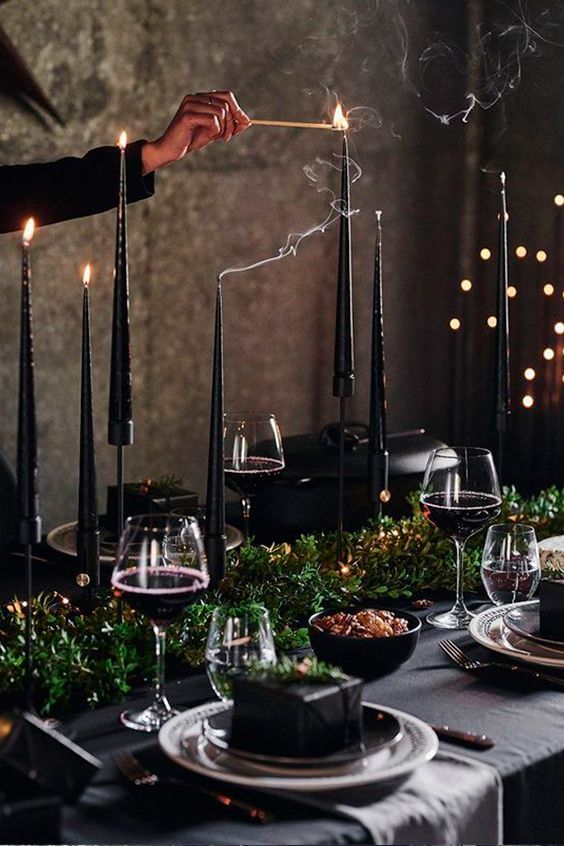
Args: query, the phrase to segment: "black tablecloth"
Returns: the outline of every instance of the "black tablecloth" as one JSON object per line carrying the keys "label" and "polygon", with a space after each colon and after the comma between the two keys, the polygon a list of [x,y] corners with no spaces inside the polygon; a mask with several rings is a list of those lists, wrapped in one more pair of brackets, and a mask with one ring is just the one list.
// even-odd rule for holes
{"label": "black tablecloth", "polygon": [[[455,669],[436,644],[443,635],[425,624],[418,649],[408,663],[395,672],[366,686],[366,699],[405,710],[433,723],[448,723],[453,727],[487,733],[495,739],[496,747],[486,752],[464,752],[494,766],[503,778],[505,841],[509,843],[557,843],[564,832],[564,803],[562,799],[562,781],[564,777],[564,693],[501,672],[477,676]],[[104,759],[107,765],[77,806],[64,809],[61,843],[231,844],[236,843],[334,844],[366,842],[366,834],[358,823],[335,818],[322,818],[317,811],[283,812],[276,822],[264,826],[240,820],[199,795],[166,787],[135,789],[122,783],[110,757],[121,747],[133,748],[158,771],[169,766],[159,751],[155,739],[121,728],[118,722],[119,707],[109,707],[82,716],[68,725],[76,741]],[[211,691],[203,674],[169,685],[170,698],[176,706],[187,706],[211,698]],[[455,633],[454,640],[478,653],[466,633]],[[149,696],[145,690],[136,697],[141,702]]]}

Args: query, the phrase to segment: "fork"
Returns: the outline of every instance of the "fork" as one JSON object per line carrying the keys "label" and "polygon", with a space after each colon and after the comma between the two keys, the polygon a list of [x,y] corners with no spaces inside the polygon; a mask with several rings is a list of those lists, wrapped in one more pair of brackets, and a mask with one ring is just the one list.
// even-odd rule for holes
{"label": "fork", "polygon": [[179,786],[192,791],[196,791],[211,798],[223,806],[233,808],[243,813],[246,818],[262,824],[274,821],[274,815],[259,807],[212,790],[201,785],[186,781],[170,776],[160,776],[156,773],[149,770],[131,753],[124,751],[119,751],[114,757],[114,761],[118,769],[125,779],[137,787],[152,787],[165,784]]}
{"label": "fork", "polygon": [[481,661],[471,658],[462,651],[454,641],[446,639],[439,642],[439,646],[454,663],[462,669],[472,672],[493,669],[503,669],[541,681],[549,684],[560,689],[564,690],[564,678],[554,676],[520,665],[507,663],[493,660],[487,661]]}

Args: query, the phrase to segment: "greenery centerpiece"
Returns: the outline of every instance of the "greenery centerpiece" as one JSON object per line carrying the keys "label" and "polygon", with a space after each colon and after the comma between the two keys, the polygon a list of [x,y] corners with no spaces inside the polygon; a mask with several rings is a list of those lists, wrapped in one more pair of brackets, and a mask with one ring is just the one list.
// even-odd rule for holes
{"label": "greenery centerpiece", "polygon": [[[362,601],[385,603],[411,600],[423,593],[454,589],[453,548],[448,538],[428,524],[419,513],[417,492],[412,497],[413,516],[396,521],[385,517],[343,537],[342,560],[337,564],[335,534],[306,535],[291,544],[281,543],[266,547],[248,543],[230,557],[231,567],[218,589],[187,609],[181,621],[170,626],[168,652],[171,660],[182,671],[202,665],[209,624],[214,608],[258,604],[268,608],[278,648],[283,651],[308,644],[306,621],[311,614],[328,606],[346,606]],[[83,615],[67,599],[53,594],[37,597],[33,605],[35,684],[38,709],[44,714],[61,713],[119,700],[135,685],[152,677],[153,663],[151,632],[146,620],[128,607],[120,619],[113,597],[109,593],[91,615]],[[21,693],[23,677],[25,613],[20,601],[16,598],[0,608],[0,695],[5,702]],[[505,490],[501,520],[512,520],[534,524],[539,539],[564,533],[564,489],[552,487],[527,500],[511,488]],[[482,540],[479,535],[469,541],[465,580],[470,591],[480,588],[479,570]]]}

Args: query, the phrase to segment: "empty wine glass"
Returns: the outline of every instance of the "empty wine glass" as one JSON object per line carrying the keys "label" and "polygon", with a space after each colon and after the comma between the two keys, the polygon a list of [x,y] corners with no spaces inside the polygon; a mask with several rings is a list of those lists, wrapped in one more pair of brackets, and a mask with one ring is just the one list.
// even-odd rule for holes
{"label": "empty wine glass", "polygon": [[224,465],[227,484],[240,495],[245,527],[245,535],[249,537],[251,512],[251,500],[261,482],[265,479],[281,472],[285,465],[281,433],[274,414],[267,413],[259,414],[245,414],[227,413],[224,418]]}
{"label": "empty wine glass", "polygon": [[171,515],[154,513],[128,518],[119,542],[116,561],[112,575],[111,582],[115,595],[124,599],[133,609],[147,617],[155,633],[156,673],[153,704],[139,712],[126,711],[121,714],[121,722],[129,728],[150,732],[158,730],[164,722],[176,713],[171,707],[164,690],[166,632],[169,623],[182,614],[187,605],[194,601],[209,584],[206,558],[197,520],[191,517],[178,518]]}
{"label": "empty wine glass", "polygon": [[470,536],[476,533],[499,514],[501,507],[500,487],[492,455],[489,450],[475,447],[453,447],[434,450],[429,457],[424,477],[420,503],[421,510],[429,522],[452,537],[456,550],[456,599],[451,611],[431,613],[426,619],[434,626],[452,629],[465,629],[473,616],[465,605],[463,591],[463,560],[465,543]]}
{"label": "empty wine glass", "polygon": [[218,697],[224,701],[230,701],[232,697],[233,681],[236,676],[243,674],[252,666],[269,667],[276,663],[276,654],[268,611],[262,607],[258,607],[238,612],[217,608],[213,614],[206,646],[206,659],[208,675],[213,688]]}
{"label": "empty wine glass", "polygon": [[488,529],[482,557],[481,572],[482,580],[491,601],[496,605],[525,601],[531,598],[538,586],[541,576],[539,554],[534,527],[519,523],[491,525]]}

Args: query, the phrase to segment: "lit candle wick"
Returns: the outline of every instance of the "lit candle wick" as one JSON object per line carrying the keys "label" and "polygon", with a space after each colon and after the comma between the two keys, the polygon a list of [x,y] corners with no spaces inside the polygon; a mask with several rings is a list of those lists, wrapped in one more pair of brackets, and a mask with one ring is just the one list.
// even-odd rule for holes
{"label": "lit candle wick", "polygon": [[29,246],[34,234],[35,226],[35,222],[33,216],[27,220],[23,233],[22,240],[24,245]]}

